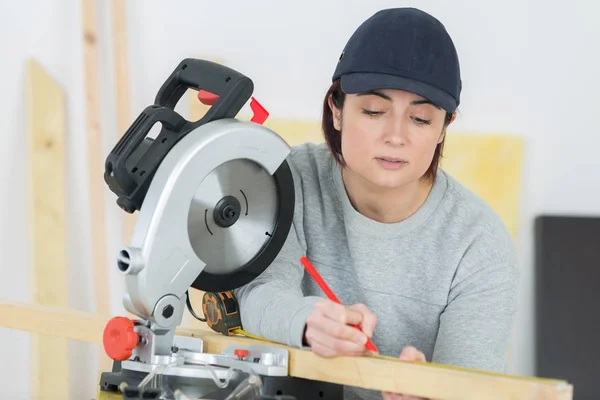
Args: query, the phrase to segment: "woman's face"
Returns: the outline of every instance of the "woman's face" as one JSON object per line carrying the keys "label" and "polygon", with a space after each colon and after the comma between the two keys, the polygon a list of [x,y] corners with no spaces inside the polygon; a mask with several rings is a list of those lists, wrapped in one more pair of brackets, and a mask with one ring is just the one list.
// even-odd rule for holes
{"label": "woman's face", "polygon": [[428,102],[421,96],[401,90],[378,90],[361,94],[346,95],[346,99],[342,110],[336,109],[330,101],[333,114],[334,126],[342,135],[341,146],[342,154],[348,169],[375,185],[386,188],[398,188],[419,180],[427,171],[433,158],[436,147],[443,139],[444,124],[446,112]]}

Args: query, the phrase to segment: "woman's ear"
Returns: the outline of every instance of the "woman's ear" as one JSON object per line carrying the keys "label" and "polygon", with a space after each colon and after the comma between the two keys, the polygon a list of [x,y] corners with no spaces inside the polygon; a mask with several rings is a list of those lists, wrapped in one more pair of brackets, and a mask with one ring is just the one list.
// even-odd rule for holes
{"label": "woman's ear", "polygon": [[441,134],[438,140],[438,144],[442,143],[444,141],[446,134],[446,129],[444,129]]}
{"label": "woman's ear", "polygon": [[331,94],[328,98],[328,104],[330,109],[332,113],[332,120],[334,128],[338,131],[341,131],[341,110],[336,107],[333,103],[332,97]]}
{"label": "woman's ear", "polygon": [[456,112],[455,112],[453,113],[452,114],[451,119],[448,125],[452,123],[456,118]]}

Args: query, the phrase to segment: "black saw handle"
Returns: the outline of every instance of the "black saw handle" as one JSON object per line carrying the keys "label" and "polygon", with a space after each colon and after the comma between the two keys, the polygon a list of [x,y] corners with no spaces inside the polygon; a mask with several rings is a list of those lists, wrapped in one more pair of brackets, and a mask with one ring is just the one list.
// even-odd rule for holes
{"label": "black saw handle", "polygon": [[205,60],[193,59],[184,59],[162,86],[155,99],[155,104],[161,106],[174,109],[179,100],[188,89],[204,90],[220,96],[199,122],[206,120],[206,122],[219,119],[234,118],[253,93],[253,82],[247,77],[237,71],[217,63]]}
{"label": "black saw handle", "polygon": [[[118,142],[108,156],[105,162],[104,178],[111,191],[118,195],[117,203],[125,212],[132,213],[140,209],[151,181],[158,167],[166,155],[181,138],[191,131],[202,125],[215,120],[227,118],[234,118],[243,106],[250,98],[254,89],[252,80],[244,75],[232,69],[211,61],[195,59],[184,59],[163,84],[157,94],[154,105],[146,107]],[[173,109],[188,89],[204,90],[219,96],[199,121],[188,121]],[[146,137],[156,123],[161,123],[162,127],[156,139]]]}

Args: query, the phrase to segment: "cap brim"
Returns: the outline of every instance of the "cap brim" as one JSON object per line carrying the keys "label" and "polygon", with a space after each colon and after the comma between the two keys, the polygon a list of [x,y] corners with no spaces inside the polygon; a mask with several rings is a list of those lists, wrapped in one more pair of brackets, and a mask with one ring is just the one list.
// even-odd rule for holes
{"label": "cap brim", "polygon": [[341,76],[341,87],[343,92],[347,94],[352,94],[363,93],[371,90],[386,89],[395,89],[407,91],[421,96],[449,112],[454,112],[457,107],[457,103],[455,99],[446,92],[429,84],[395,75],[376,73],[349,73]]}

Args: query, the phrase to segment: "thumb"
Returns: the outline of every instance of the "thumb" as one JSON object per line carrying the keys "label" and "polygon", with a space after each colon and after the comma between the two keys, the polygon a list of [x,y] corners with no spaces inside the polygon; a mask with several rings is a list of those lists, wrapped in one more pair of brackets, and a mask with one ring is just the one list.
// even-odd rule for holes
{"label": "thumb", "polygon": [[354,304],[346,308],[355,311],[361,314],[360,326],[364,333],[370,338],[372,338],[374,329],[377,321],[375,314],[371,312],[367,306],[363,304],[359,303],[360,304]]}
{"label": "thumb", "polygon": [[426,362],[426,358],[424,354],[412,346],[406,346],[402,351],[399,357],[400,362],[401,361],[405,361],[409,362],[416,361]]}

